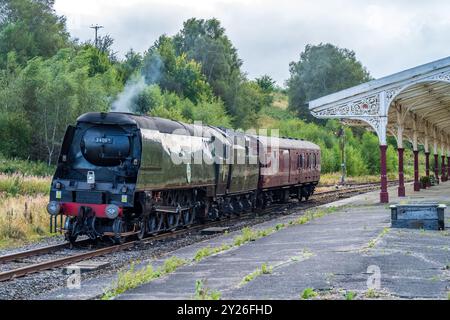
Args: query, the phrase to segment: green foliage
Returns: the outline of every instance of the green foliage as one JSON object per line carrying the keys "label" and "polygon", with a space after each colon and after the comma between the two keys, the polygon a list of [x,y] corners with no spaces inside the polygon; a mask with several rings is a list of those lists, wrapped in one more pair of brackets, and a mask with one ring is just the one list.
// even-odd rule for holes
{"label": "green foliage", "polygon": [[209,256],[213,254],[213,251],[211,247],[209,246],[207,247],[205,247],[198,250],[195,255],[194,258],[195,261],[198,262]]}
{"label": "green foliage", "polygon": [[218,291],[215,290],[211,291],[206,285],[206,280],[197,280],[196,282],[196,286],[194,299],[197,300],[220,300],[222,294]]}
{"label": "green foliage", "polygon": [[38,162],[18,159],[16,158],[10,159],[6,159],[0,156],[0,173],[6,174],[8,175],[16,173],[21,175],[28,176],[38,176],[45,177],[53,175],[54,171],[55,171],[55,167],[48,165],[42,162]]}
{"label": "green foliage", "polygon": [[[14,131],[10,132],[13,143],[25,147],[19,152],[5,145],[6,155],[11,157],[31,155],[31,159],[45,159],[49,164],[53,162],[58,154],[58,149],[67,125],[73,123],[80,114],[90,111],[108,111],[112,95],[120,91],[121,85],[117,78],[117,72],[101,53],[90,47],[86,47],[80,50],[72,49],[63,49],[50,59],[37,58],[30,60],[27,64],[8,85],[0,90],[14,90],[16,94],[11,101],[0,101],[0,111],[8,111],[11,105],[15,105],[15,114],[21,113],[21,119],[13,118],[22,126],[16,126],[17,130],[22,131],[23,135],[17,135]],[[4,121],[11,121],[7,116],[6,120],[0,119]]]}
{"label": "green foliage", "polygon": [[248,227],[246,227],[242,229],[241,233],[242,234],[234,238],[234,246],[239,246],[248,242],[257,240],[258,239],[266,236],[274,232],[274,229],[271,228],[262,230],[255,230]]}
{"label": "green foliage", "polygon": [[264,274],[271,274],[273,270],[273,267],[269,266],[265,263],[259,268],[258,268],[253,272],[249,274],[244,277],[240,284],[241,286],[246,284],[249,282],[250,282],[255,279],[255,278]]}
{"label": "green foliage", "polygon": [[118,70],[121,75],[122,80],[124,84],[130,79],[132,75],[137,73],[142,67],[143,63],[143,58],[141,54],[136,52],[132,49],[130,49],[125,55],[125,59],[122,63],[117,66]]}
{"label": "green foliage", "polygon": [[291,110],[297,111],[300,117],[307,120],[318,122],[310,113],[307,105],[309,101],[331,93],[345,89],[367,81],[371,79],[370,75],[360,62],[356,60],[355,53],[351,50],[339,48],[331,44],[320,44],[318,45],[307,45],[304,50],[300,55],[300,61],[290,63],[290,77],[287,82],[289,99],[289,106]]}
{"label": "green foliage", "polygon": [[314,289],[310,288],[305,288],[300,297],[304,300],[308,300],[317,297],[318,294],[317,293]]}
{"label": "green foliage", "polygon": [[148,84],[158,84],[162,90],[166,90],[175,93],[182,98],[186,98],[196,103],[202,99],[208,99],[212,97],[212,92],[210,87],[201,71],[201,65],[194,60],[190,59],[185,53],[177,54],[174,47],[173,40],[169,37],[162,35],[149,50],[144,57],[142,72]]}
{"label": "green foliage", "polygon": [[31,140],[32,131],[30,124],[23,114],[7,111],[0,113],[0,151],[4,155],[11,158],[19,157],[20,158],[25,158],[29,155],[27,151]]}
{"label": "green foliage", "polygon": [[48,195],[50,190],[50,182],[47,178],[28,177],[26,178],[22,176],[18,175],[0,175],[0,193],[15,197],[19,195]]}
{"label": "green foliage", "polygon": [[141,285],[152,281],[165,275],[172,273],[181,266],[185,265],[189,262],[174,256],[165,260],[162,266],[156,270],[150,265],[147,266],[138,270],[135,269],[135,265],[136,264],[132,263],[129,270],[119,272],[118,278],[117,280],[110,289],[106,291],[102,297],[102,300],[109,300],[118,295],[126,291],[137,287]]}
{"label": "green foliage", "polygon": [[380,295],[375,289],[371,288],[372,289],[368,289],[365,294],[366,298],[373,299],[378,298]]}
{"label": "green foliage", "polygon": [[380,156],[379,141],[376,135],[368,132],[365,132],[362,137],[361,142],[361,154],[367,169],[368,173],[373,175],[380,173]]}
{"label": "green foliage", "polygon": [[356,293],[352,291],[348,291],[347,293],[346,291],[345,298],[347,300],[354,300],[354,299],[357,295]]}
{"label": "green foliage", "polygon": [[256,78],[255,80],[258,85],[264,93],[273,93],[275,90],[275,84],[276,82],[268,75],[264,75],[259,78]]}
{"label": "green foliage", "polygon": [[17,62],[21,65],[25,65],[28,60],[38,56],[48,58],[52,56],[60,49],[69,45],[69,35],[66,30],[64,17],[56,15],[53,9],[54,0],[4,0],[0,5],[0,69],[6,66],[8,53],[16,52]]}

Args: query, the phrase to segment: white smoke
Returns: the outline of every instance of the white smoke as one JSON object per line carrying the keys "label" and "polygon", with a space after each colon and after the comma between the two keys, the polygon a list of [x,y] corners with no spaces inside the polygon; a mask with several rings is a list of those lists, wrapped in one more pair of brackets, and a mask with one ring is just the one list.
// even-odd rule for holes
{"label": "white smoke", "polygon": [[124,89],[118,96],[116,100],[112,103],[111,108],[111,112],[122,112],[135,113],[135,102],[140,93],[149,85],[154,84],[158,82],[161,76],[161,70],[163,66],[161,58],[158,54],[152,54],[144,64],[140,74],[134,76],[129,80],[127,82]]}
{"label": "white smoke", "polygon": [[137,96],[146,88],[146,84],[144,76],[139,76],[133,78],[127,82],[125,86],[124,91],[119,94],[117,98],[112,104],[111,111],[116,112],[125,112],[134,113],[134,101]]}

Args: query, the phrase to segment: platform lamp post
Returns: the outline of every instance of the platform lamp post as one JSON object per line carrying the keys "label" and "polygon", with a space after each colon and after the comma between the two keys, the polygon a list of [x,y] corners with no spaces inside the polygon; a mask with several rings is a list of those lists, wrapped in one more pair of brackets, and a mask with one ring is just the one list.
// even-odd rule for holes
{"label": "platform lamp post", "polygon": [[342,172],[340,184],[344,185],[343,184],[345,183],[346,173],[346,161],[345,148],[346,138],[345,133],[344,126],[341,126],[336,134],[339,139],[340,137],[340,143],[339,141],[341,152],[341,168]]}

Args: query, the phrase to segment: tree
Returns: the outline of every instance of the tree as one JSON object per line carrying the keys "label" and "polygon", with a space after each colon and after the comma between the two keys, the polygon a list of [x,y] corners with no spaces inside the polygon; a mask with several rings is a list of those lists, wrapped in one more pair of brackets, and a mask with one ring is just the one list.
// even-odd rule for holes
{"label": "tree", "polygon": [[125,60],[123,61],[118,65],[118,69],[121,74],[122,79],[124,84],[130,79],[132,75],[141,70],[143,63],[143,58],[141,54],[136,52],[132,49],[130,49],[125,55]]}
{"label": "tree", "polygon": [[166,90],[177,94],[182,98],[187,98],[195,103],[203,99],[208,99],[212,98],[212,92],[210,87],[201,71],[201,65],[195,61],[189,58],[184,53],[177,55],[174,47],[173,40],[169,37],[162,35],[147,52],[144,57],[142,72],[148,84],[158,84],[162,90]]}
{"label": "tree", "polygon": [[65,19],[64,17],[56,15],[53,8],[54,0],[2,0],[0,7],[0,68],[5,68],[8,54],[11,52],[16,52],[17,62],[21,65],[25,65],[28,60],[37,56],[48,58],[52,56],[60,49],[69,45],[69,35],[66,30]]}
{"label": "tree", "polygon": [[290,77],[287,82],[290,109],[297,112],[300,117],[305,120],[320,122],[309,113],[308,102],[322,96],[336,92],[359,84],[371,80],[370,74],[356,58],[354,52],[350,50],[339,48],[331,44],[320,44],[316,46],[307,45],[304,51],[300,55],[300,60],[297,62],[291,62],[289,66],[290,70]]}
{"label": "tree", "polygon": [[108,34],[104,36],[98,36],[97,41],[97,49],[104,53],[108,56],[109,60],[113,62],[117,62],[117,51],[113,51],[112,47],[114,43],[114,39],[109,35]]}
{"label": "tree", "polygon": [[179,55],[185,53],[188,59],[193,59],[201,65],[201,70],[207,81],[211,86],[214,94],[223,100],[228,112],[237,120],[237,115],[236,111],[242,106],[236,104],[237,101],[243,99],[237,99],[238,89],[245,80],[245,78],[240,69],[242,65],[242,61],[238,57],[237,50],[226,35],[225,30],[217,19],[208,19],[210,20],[192,18],[184,22],[183,28],[173,39],[176,52]]}
{"label": "tree", "polygon": [[264,75],[259,78],[254,79],[263,92],[268,93],[273,93],[275,90],[275,84],[276,82],[268,75]]}
{"label": "tree", "polygon": [[54,162],[58,154],[63,135],[68,124],[73,123],[79,115],[89,111],[107,111],[110,106],[111,99],[122,87],[116,71],[111,65],[99,64],[99,55],[105,55],[94,48],[88,47],[81,50],[77,50],[73,48],[62,49],[50,59],[36,58],[30,60],[27,64],[8,85],[4,90],[15,90],[15,96],[10,98],[14,103],[14,108],[8,107],[11,102],[0,102],[0,111],[5,111],[5,105],[8,113],[13,113],[16,117],[6,117],[2,119],[3,123],[9,123],[10,119],[22,118],[22,122],[17,122],[18,126],[28,122],[30,130],[21,129],[23,133],[15,134],[17,130],[3,135],[11,138],[11,143],[24,146],[23,141],[30,141],[20,153],[15,149],[5,146],[10,155],[24,156],[26,154],[35,160],[45,160],[50,164]]}
{"label": "tree", "polygon": [[258,114],[261,109],[265,103],[265,97],[260,88],[255,82],[247,82],[242,83],[238,90],[234,107],[232,110],[232,115],[234,116],[233,123],[236,128],[243,129],[248,129],[254,127],[257,122],[258,118]]}

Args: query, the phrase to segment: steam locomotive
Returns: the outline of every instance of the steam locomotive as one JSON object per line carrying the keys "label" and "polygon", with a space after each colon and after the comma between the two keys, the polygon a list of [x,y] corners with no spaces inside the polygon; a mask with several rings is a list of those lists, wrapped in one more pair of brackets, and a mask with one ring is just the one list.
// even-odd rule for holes
{"label": "steam locomotive", "polygon": [[92,239],[107,237],[116,243],[122,243],[126,237],[134,235],[141,238],[147,235],[173,230],[209,220],[214,220],[240,214],[264,207],[273,202],[287,201],[291,198],[307,199],[312,195],[320,177],[320,150],[318,146],[306,141],[248,134],[218,127],[190,124],[161,118],[111,112],[107,113],[88,113],[78,117],[76,126],[68,127],[63,141],[56,171],[51,184],[50,202],[47,207],[50,217],[50,228],[56,233],[59,218],[59,228],[65,235],[66,239],[72,243],[80,236],[86,235]]}

